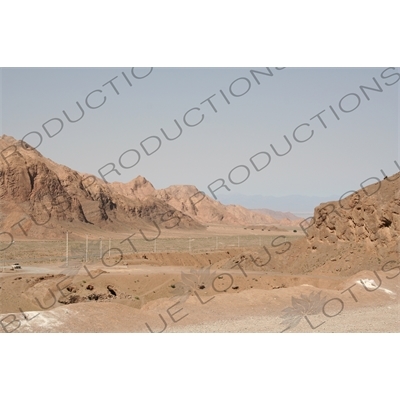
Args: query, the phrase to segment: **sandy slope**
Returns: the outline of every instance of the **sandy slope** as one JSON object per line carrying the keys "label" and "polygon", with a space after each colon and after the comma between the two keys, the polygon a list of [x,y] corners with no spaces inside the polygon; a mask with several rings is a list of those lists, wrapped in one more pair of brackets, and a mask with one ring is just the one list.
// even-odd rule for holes
{"label": "sandy slope", "polygon": [[[289,328],[286,332],[400,332],[398,295],[400,278],[389,279],[392,275],[380,272],[363,271],[351,277],[307,276],[269,275],[249,270],[246,279],[239,270],[218,270],[218,274],[231,274],[233,281],[226,279],[227,275],[220,279],[216,279],[214,287],[208,285],[203,289],[197,289],[188,296],[171,289],[171,285],[178,286],[178,282],[182,282],[180,271],[190,274],[190,269],[186,267],[163,267],[141,266],[135,272],[121,269],[112,273],[104,274],[91,281],[84,274],[76,274],[71,285],[78,287],[85,279],[85,283],[76,293],[107,293],[107,287],[111,285],[117,293],[117,297],[96,301],[87,301],[66,305],[59,303],[47,310],[42,310],[36,305],[36,311],[29,311],[28,304],[13,298],[6,298],[2,295],[2,308],[7,304],[20,305],[23,313],[17,309],[9,310],[1,315],[3,330],[19,332],[148,332],[152,331],[179,332],[281,332],[290,326],[291,320],[283,319],[285,309],[293,307],[292,299],[310,299],[310,295],[320,294],[324,308],[315,313],[306,308],[298,307],[293,316],[300,316],[298,324]],[[44,289],[50,287],[56,290],[54,283],[61,282],[60,276],[50,274],[36,284],[36,294],[45,305],[51,305],[50,296],[43,296]],[[23,280],[31,279],[35,276],[26,274],[22,279],[6,278],[13,279],[9,285],[22,284]],[[95,287],[89,292],[86,287],[90,283]],[[101,270],[90,270],[93,276]],[[14,290],[15,296],[25,297]],[[70,282],[64,282],[58,286],[63,287]],[[305,311],[309,322],[302,315]],[[130,299],[125,296],[132,294]],[[135,293],[140,300],[135,299]]]}

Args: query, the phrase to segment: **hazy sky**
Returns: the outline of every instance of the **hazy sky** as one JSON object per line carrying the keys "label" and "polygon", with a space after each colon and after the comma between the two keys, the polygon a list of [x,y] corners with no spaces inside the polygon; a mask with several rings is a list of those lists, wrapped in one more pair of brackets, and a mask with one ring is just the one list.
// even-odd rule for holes
{"label": "hazy sky", "polygon": [[[105,176],[108,181],[128,181],[139,175],[145,176],[157,189],[176,184],[192,184],[211,195],[206,186],[221,178],[234,194],[285,196],[293,194],[316,196],[339,196],[346,191],[360,188],[360,183],[373,175],[382,179],[381,168],[389,175],[398,171],[393,160],[399,161],[399,68],[291,68],[281,69],[260,67],[256,68],[134,68],[125,68],[31,69],[2,69],[2,133],[21,139],[32,130],[41,133],[42,142],[38,149],[44,156],[79,171],[99,175],[98,170],[108,163],[114,163],[121,176],[114,172]],[[25,140],[33,146],[38,144],[39,134],[29,134]],[[70,123],[63,111],[73,120],[83,115],[75,102],[80,102],[85,114],[78,122]],[[281,154],[290,149],[283,136],[291,142],[292,150],[284,156],[275,155],[271,145]],[[161,130],[173,139],[179,132],[175,118],[183,130],[176,140],[167,140]],[[301,123],[296,136],[298,140],[306,140],[314,129],[313,137],[304,142],[294,141],[293,132]],[[383,91],[361,90],[360,85],[378,89],[377,82]],[[262,151],[253,161],[260,170],[256,171],[249,159]],[[251,69],[273,75],[252,74]],[[57,134],[51,138],[44,132],[43,123],[51,135]],[[214,194],[228,193],[224,187]],[[160,148],[152,154],[147,156],[141,142],[149,153]],[[103,174],[110,170],[109,166],[101,170]],[[187,115],[185,125],[184,114],[192,109]],[[216,182],[211,189],[221,186]],[[261,169],[270,160],[269,166]]]}

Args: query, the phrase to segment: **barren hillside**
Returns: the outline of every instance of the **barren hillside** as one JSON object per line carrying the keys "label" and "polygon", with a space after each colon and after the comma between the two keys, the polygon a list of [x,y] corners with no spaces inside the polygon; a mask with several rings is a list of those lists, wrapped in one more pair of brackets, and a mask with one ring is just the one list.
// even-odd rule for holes
{"label": "barren hillside", "polygon": [[132,231],[133,228],[154,229],[154,223],[164,226],[170,218],[177,215],[180,219],[179,227],[203,228],[200,224],[188,216],[181,213],[166,203],[152,196],[140,199],[133,196],[127,196],[97,178],[76,172],[67,167],[54,163],[29,146],[25,148],[11,137],[3,135],[0,139],[0,150],[3,156],[0,160],[0,219],[1,229],[10,232],[15,236],[43,237],[50,238],[59,236],[68,229],[78,234],[102,230],[115,231]]}
{"label": "barren hillside", "polygon": [[[287,273],[317,273],[349,276],[364,270],[381,270],[388,271],[398,267],[400,251],[400,172],[388,178],[359,190],[341,201],[334,201],[322,204],[315,208],[313,217],[301,224],[305,234],[304,238],[290,245],[282,245],[275,249],[268,249],[270,255],[263,250],[251,254],[259,265],[267,263],[263,269],[274,271],[283,271]],[[250,256],[246,255],[241,264],[244,268],[260,270],[254,263]],[[283,243],[282,239],[277,244]]]}
{"label": "barren hillside", "polygon": [[291,225],[301,222],[300,218],[290,218],[283,213],[277,213],[275,218],[271,215],[254,210],[250,210],[238,205],[224,205],[217,201],[202,193],[194,185],[174,185],[164,189],[156,190],[150,182],[140,176],[127,183],[112,183],[111,185],[115,191],[128,197],[136,199],[143,200],[149,197],[154,197],[168,204],[177,210],[189,216],[201,224],[210,224],[214,223],[232,225],[263,224],[274,224]]}
{"label": "barren hillside", "polygon": [[150,182],[140,176],[127,183],[106,183],[95,177],[75,171],[65,166],[60,165],[43,156],[35,149],[9,136],[2,135],[0,141],[0,228],[16,237],[43,238],[58,238],[68,230],[79,236],[87,233],[112,232],[132,232],[134,228],[156,230],[155,223],[161,229],[173,226],[179,229],[206,229],[206,224],[219,223],[230,225],[271,224],[294,224],[287,219],[280,220],[235,205],[225,206],[203,194],[194,186],[187,185],[173,186],[166,189],[156,190]]}

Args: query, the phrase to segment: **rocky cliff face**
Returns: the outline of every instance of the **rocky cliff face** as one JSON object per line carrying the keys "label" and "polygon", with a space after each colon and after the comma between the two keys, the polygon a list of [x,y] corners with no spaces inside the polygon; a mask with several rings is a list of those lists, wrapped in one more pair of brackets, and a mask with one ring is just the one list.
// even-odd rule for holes
{"label": "rocky cliff face", "polygon": [[156,197],[166,202],[178,210],[190,216],[194,219],[203,224],[221,223],[231,225],[264,224],[279,224],[292,225],[297,223],[301,220],[294,221],[290,221],[286,219],[279,220],[267,215],[254,211],[250,210],[238,205],[224,205],[199,192],[195,186],[187,185],[174,185],[156,192]]}
{"label": "rocky cliff face", "polygon": [[267,215],[248,210],[243,207],[234,205],[226,206],[200,193],[195,186],[185,185],[172,186],[166,189],[156,190],[150,182],[140,176],[127,183],[106,183],[92,176],[76,172],[65,166],[60,165],[44,157],[35,149],[8,136],[3,135],[0,140],[0,229],[11,233],[15,236],[29,236],[33,238],[50,238],[59,237],[67,231],[72,231],[77,235],[105,231],[124,232],[132,232],[133,228],[154,230],[154,224],[167,228],[179,222],[178,228],[189,228],[204,229],[206,224],[219,223],[234,225],[263,224],[277,224],[281,222]]}
{"label": "rocky cliff face", "polygon": [[[283,265],[289,265],[289,272],[296,273],[304,273],[308,272],[349,275],[364,270],[381,270],[389,260],[398,264],[400,257],[400,172],[388,178],[359,190],[340,201],[333,201],[329,203],[324,203],[315,208],[313,218],[301,224],[306,234],[305,238],[292,245],[290,249],[282,255],[275,256],[278,270]],[[391,264],[385,268],[391,268],[394,264]]]}
{"label": "rocky cliff face", "polygon": [[155,196],[157,191],[149,181],[145,177],[139,176],[127,183],[123,183],[117,182],[111,183],[110,186],[117,192],[127,197],[142,200],[150,196]]}
{"label": "rocky cliff face", "polygon": [[[187,215],[183,215],[166,203],[152,196],[146,196],[143,188],[136,193],[117,191],[115,187],[100,180],[77,172],[43,157],[39,152],[28,146],[24,147],[11,137],[3,135],[0,139],[0,201],[0,226],[3,231],[11,232],[13,236],[48,237],[60,237],[67,229],[79,235],[92,230],[131,231],[133,227],[154,229],[154,222],[160,225],[173,216],[180,216],[179,228],[201,228],[202,226]],[[139,179],[133,187],[137,189],[142,186]]]}
{"label": "rocky cliff face", "polygon": [[281,219],[277,219],[265,214],[247,209],[241,206],[235,205],[224,205],[219,202],[214,200],[202,193],[194,185],[174,185],[164,189],[156,190],[151,183],[143,177],[140,176],[127,183],[116,183],[109,184],[115,191],[125,196],[134,199],[143,200],[154,198],[169,205],[180,212],[190,217],[201,224],[217,224],[238,225],[261,224],[277,224],[292,225],[302,221],[299,219],[292,221],[286,218]]}
{"label": "rocky cliff face", "polygon": [[400,232],[400,173],[362,189],[340,201],[321,204],[314,212],[314,221],[307,231],[309,240],[312,244],[317,241],[335,243],[339,241],[346,242],[358,242],[375,243],[380,246],[388,246],[399,238]]}

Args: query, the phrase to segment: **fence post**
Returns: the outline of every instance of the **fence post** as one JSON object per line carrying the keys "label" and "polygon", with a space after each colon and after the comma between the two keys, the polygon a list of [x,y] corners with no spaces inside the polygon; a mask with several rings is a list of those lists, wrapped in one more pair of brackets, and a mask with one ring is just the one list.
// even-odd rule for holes
{"label": "fence post", "polygon": [[68,242],[69,242],[68,231],[66,233],[66,264],[67,268],[69,265],[68,254],[69,256],[68,252],[69,254],[68,247],[69,247]]}

